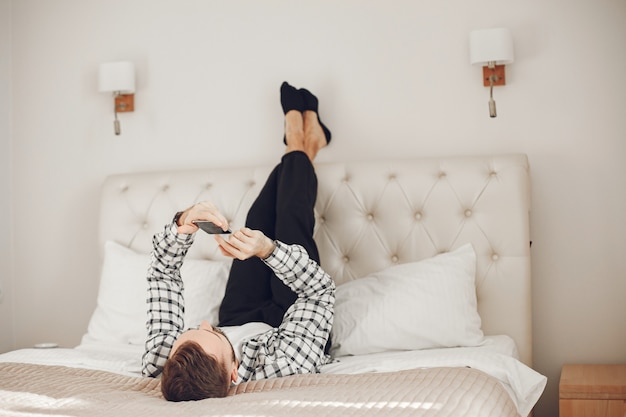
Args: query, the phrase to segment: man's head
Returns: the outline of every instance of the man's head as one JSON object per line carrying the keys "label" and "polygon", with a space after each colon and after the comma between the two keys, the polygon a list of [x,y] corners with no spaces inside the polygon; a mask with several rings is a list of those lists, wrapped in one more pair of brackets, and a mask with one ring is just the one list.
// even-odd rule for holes
{"label": "man's head", "polygon": [[231,383],[237,380],[238,363],[231,344],[227,337],[218,329],[203,321],[198,329],[191,329],[181,334],[174,344],[169,357],[165,364],[161,378],[161,390],[165,398],[170,401],[184,401],[226,396]]}

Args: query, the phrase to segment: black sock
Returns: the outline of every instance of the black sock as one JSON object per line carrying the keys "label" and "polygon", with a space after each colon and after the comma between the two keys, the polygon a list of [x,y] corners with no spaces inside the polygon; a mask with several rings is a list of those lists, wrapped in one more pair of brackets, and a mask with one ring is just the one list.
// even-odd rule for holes
{"label": "black sock", "polygon": [[283,82],[280,89],[281,103],[283,110],[284,114],[286,114],[292,110],[296,110],[300,112],[304,112],[304,104],[303,99],[301,95],[296,88],[290,85],[286,82]]}
{"label": "black sock", "polygon": [[318,107],[319,102],[316,96],[312,94],[309,90],[303,88],[299,90],[302,95],[304,104],[304,110],[314,111],[316,114],[319,122],[323,130],[327,143],[329,143],[331,139],[331,133],[329,129],[322,123],[319,116]]}

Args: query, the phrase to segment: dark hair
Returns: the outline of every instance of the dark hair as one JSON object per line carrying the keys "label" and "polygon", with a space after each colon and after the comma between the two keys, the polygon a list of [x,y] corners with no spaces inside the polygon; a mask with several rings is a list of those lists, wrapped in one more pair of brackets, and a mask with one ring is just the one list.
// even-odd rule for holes
{"label": "dark hair", "polygon": [[175,352],[165,363],[161,378],[161,391],[167,401],[185,401],[227,396],[230,385],[230,376],[225,364],[220,363],[215,356],[207,354],[195,341],[188,341],[181,344]]}

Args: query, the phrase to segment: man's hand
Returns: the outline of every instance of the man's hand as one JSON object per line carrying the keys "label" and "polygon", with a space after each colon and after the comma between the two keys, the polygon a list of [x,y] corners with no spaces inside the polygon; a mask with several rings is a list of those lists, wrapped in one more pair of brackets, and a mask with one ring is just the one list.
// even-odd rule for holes
{"label": "man's hand", "polygon": [[273,241],[267,237],[260,231],[250,229],[245,227],[234,232],[225,239],[222,235],[215,235],[216,240],[222,253],[226,256],[232,257],[243,260],[256,256],[262,259],[266,258],[273,252],[275,245]]}
{"label": "man's hand", "polygon": [[226,231],[229,227],[227,219],[222,215],[214,204],[208,201],[204,201],[196,204],[184,211],[180,217],[177,225],[178,227],[177,232],[183,234],[188,234],[195,233],[199,228],[192,222],[198,220],[207,220],[212,222]]}

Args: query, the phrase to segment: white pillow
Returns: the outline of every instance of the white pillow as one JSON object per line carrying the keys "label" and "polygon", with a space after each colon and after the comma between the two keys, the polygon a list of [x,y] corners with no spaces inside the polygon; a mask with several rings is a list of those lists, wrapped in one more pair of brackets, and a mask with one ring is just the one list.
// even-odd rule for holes
{"label": "white pillow", "polygon": [[365,354],[394,350],[411,350],[431,348],[481,345],[484,339],[477,307],[475,280],[476,254],[469,243],[454,251],[421,261],[397,265],[337,287],[334,323],[332,331],[332,356]]}
{"label": "white pillow", "polygon": [[[147,283],[146,276],[151,255],[138,253],[113,241],[106,241],[104,248],[104,260],[102,269],[96,308],[88,325],[87,335],[97,341],[143,345],[146,338],[147,300]],[[219,306],[223,297],[231,263],[227,261],[215,261],[192,259],[186,259],[181,269],[181,276],[184,282],[185,308],[185,325],[191,327],[205,320],[217,325]]]}

